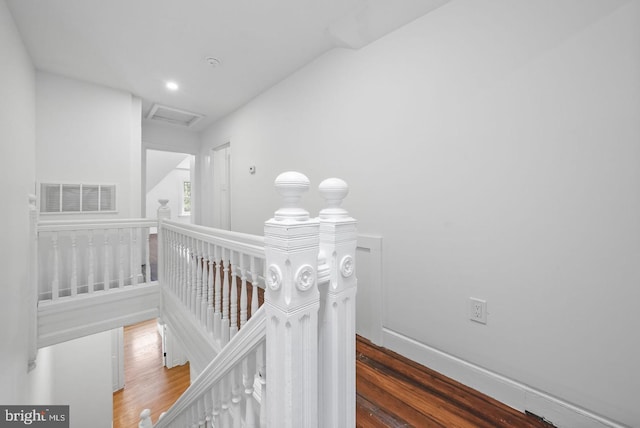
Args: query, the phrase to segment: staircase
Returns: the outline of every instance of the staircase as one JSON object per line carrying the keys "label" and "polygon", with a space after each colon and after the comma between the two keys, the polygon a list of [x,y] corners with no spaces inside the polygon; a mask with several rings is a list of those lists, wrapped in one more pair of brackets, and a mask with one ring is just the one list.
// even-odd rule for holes
{"label": "staircase", "polygon": [[[282,206],[265,225],[264,237],[171,222],[166,208],[159,209],[159,221],[135,220],[72,222],[38,222],[34,203],[32,212],[33,248],[39,267],[34,274],[34,299],[38,300],[32,328],[32,361],[38,348],[159,316],[167,324],[187,353],[197,378],[173,407],[156,422],[156,427],[320,427],[355,426],[355,269],[356,223],[340,205],[348,192],[347,184],[338,179],[327,179],[318,186],[326,206],[315,219],[300,204],[302,194],[309,188],[309,179],[300,173],[288,172],[276,177],[275,186],[282,199]],[[157,281],[153,276],[153,231],[157,228]],[[153,427],[148,411],[142,411],[140,427]]]}

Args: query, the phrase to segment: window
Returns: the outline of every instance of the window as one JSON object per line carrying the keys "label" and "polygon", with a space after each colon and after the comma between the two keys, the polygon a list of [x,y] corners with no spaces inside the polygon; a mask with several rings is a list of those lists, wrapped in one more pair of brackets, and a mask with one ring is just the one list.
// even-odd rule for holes
{"label": "window", "polygon": [[182,191],[183,195],[182,202],[182,215],[190,215],[191,211],[191,181],[184,181]]}
{"label": "window", "polygon": [[41,195],[40,212],[45,213],[72,213],[95,212],[111,212],[115,211],[115,185],[61,184],[42,183],[40,187]]}

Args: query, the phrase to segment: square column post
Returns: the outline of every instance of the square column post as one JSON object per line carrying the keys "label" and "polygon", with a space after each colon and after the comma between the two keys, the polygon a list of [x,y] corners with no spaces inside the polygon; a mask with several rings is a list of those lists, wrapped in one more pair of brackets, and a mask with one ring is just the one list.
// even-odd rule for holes
{"label": "square column post", "polygon": [[317,265],[319,245],[319,220],[309,218],[309,213],[300,206],[301,195],[310,188],[308,177],[296,172],[286,172],[276,177],[275,186],[283,198],[283,205],[265,225],[266,282],[265,305],[267,328],[266,336],[267,396],[267,426],[282,428],[314,428],[318,426],[318,320],[319,294],[317,286]]}
{"label": "square column post", "polygon": [[328,266],[329,280],[320,284],[321,301],[319,327],[319,351],[320,367],[319,410],[321,427],[355,427],[356,396],[355,349],[356,297],[357,281],[355,273],[355,255],[357,239],[357,224],[340,205],[348,193],[347,183],[340,179],[330,178],[322,182],[319,187],[319,192],[326,202],[326,208],[320,211],[320,254]]}

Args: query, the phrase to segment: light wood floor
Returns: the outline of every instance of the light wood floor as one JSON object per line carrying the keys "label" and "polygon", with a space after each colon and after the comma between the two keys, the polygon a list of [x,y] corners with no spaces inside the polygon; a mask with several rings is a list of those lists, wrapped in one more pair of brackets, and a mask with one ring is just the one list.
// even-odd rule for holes
{"label": "light wood floor", "polygon": [[[485,428],[549,428],[550,426],[532,416],[523,414],[455,381],[386,349],[378,347],[358,336],[356,344],[356,426],[364,428],[402,427]],[[167,410],[189,385],[189,365],[168,369],[162,366],[161,343],[154,320],[125,328],[125,389],[114,393],[114,428],[137,428],[140,412],[145,408],[152,409],[152,421],[157,421],[160,413]]]}
{"label": "light wood floor", "polygon": [[125,388],[113,394],[113,428],[134,428],[138,426],[140,412],[146,408],[150,408],[154,424],[158,419],[160,414],[168,409],[189,386],[190,382],[189,364],[168,369],[163,366],[162,349],[161,339],[156,326],[156,320],[152,320],[124,328],[125,376]]}

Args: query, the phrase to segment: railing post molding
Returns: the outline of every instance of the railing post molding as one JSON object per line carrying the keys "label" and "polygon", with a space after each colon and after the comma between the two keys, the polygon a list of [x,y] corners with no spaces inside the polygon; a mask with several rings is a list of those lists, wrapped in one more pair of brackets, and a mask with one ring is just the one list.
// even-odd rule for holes
{"label": "railing post molding", "polygon": [[318,324],[319,294],[317,286],[317,261],[319,246],[319,220],[309,218],[309,213],[300,206],[301,195],[310,188],[308,177],[296,172],[286,172],[276,177],[275,186],[283,198],[283,206],[277,210],[274,217],[265,223],[266,286],[265,299],[265,309],[267,322],[266,359],[268,377],[267,388],[267,427],[313,428],[318,426]]}
{"label": "railing post molding", "polygon": [[355,255],[357,240],[357,224],[355,219],[351,218],[346,210],[340,207],[349,190],[347,183],[340,179],[331,178],[323,181],[319,186],[319,192],[325,200],[326,208],[320,211],[320,258],[326,260],[329,272],[329,280],[319,285],[321,303],[319,317],[319,380],[319,411],[321,427],[355,427],[355,364],[356,298],[357,281],[355,271]]}
{"label": "railing post molding", "polygon": [[[162,226],[163,220],[171,220],[171,210],[167,205],[169,201],[168,199],[159,199],[160,206],[157,210],[157,218],[158,222],[157,233],[157,279],[162,288],[168,286],[166,282],[166,272],[168,268],[168,261],[165,257],[165,245],[164,241],[166,237],[164,235]],[[163,295],[161,292],[160,297],[159,319],[162,324],[163,319],[164,307]]]}

